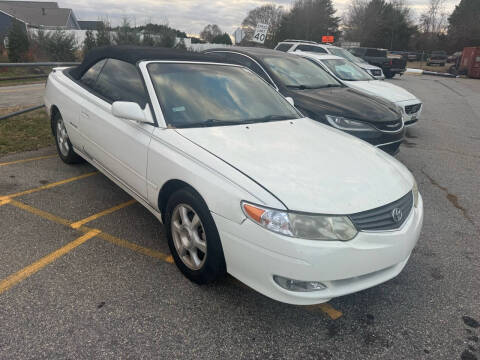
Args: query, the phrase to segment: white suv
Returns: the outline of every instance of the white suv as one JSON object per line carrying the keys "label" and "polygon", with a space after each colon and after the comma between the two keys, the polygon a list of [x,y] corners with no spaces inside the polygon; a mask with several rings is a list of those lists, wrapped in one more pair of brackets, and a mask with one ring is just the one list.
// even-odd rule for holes
{"label": "white suv", "polygon": [[368,63],[362,59],[355,56],[347,50],[343,48],[327,44],[320,44],[312,41],[296,40],[285,40],[285,41],[278,43],[275,49],[280,51],[287,52],[303,51],[306,52],[317,53],[330,54],[342,57],[354,63],[373,76],[377,79],[384,80],[385,76],[381,68]]}

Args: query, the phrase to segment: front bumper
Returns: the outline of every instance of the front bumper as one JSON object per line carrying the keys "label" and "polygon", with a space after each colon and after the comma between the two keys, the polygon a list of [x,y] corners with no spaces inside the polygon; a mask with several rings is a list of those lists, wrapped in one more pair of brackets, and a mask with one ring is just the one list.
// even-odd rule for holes
{"label": "front bumper", "polygon": [[[361,232],[352,240],[347,242],[306,240],[287,237],[268,231],[247,219],[240,225],[213,213],[221,239],[228,272],[247,285],[259,292],[273,299],[290,304],[305,305],[323,303],[332,298],[349,294],[380,284],[398,275],[406,264],[419,237],[423,222],[423,202],[420,195],[418,207],[413,208],[407,220],[399,230],[378,232]],[[311,292],[294,292],[283,289],[272,280],[274,275],[305,281],[320,281],[328,287],[322,290]]]}
{"label": "front bumper", "polygon": [[400,131],[396,132],[377,131],[367,132],[346,132],[363,140],[383,150],[392,156],[399,152],[399,148],[404,139],[406,130],[404,126]]}
{"label": "front bumper", "polygon": [[[421,114],[423,109],[423,103],[418,99],[414,99],[410,100],[397,102],[395,104],[401,107],[403,112],[404,118],[404,122],[405,126],[410,126],[416,123],[420,117]],[[417,112],[413,113],[407,113],[406,108],[407,107],[411,105],[415,105],[417,104],[421,104],[420,108]]]}

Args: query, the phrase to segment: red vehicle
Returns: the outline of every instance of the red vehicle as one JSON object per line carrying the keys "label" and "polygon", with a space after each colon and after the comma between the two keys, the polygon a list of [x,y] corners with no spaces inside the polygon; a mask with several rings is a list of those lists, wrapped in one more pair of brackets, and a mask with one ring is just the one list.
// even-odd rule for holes
{"label": "red vehicle", "polygon": [[473,78],[480,78],[480,47],[465,47],[463,51],[459,67],[460,72],[464,71],[468,77]]}

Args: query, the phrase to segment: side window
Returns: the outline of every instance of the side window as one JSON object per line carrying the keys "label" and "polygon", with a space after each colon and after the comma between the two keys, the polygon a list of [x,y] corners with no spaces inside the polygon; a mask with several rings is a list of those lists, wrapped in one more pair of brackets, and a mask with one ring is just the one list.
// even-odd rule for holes
{"label": "side window", "polygon": [[328,53],[322,48],[317,46],[307,45],[298,45],[295,51],[302,51],[320,53]]}
{"label": "side window", "polygon": [[147,100],[146,92],[140,75],[135,66],[126,62],[114,59],[108,59],[99,76],[95,85],[94,90],[107,99],[113,102],[116,101],[125,101],[136,102],[143,108],[145,107]]}
{"label": "side window", "polygon": [[287,52],[292,46],[292,44],[280,44],[274,49],[276,50],[284,52]]}
{"label": "side window", "polygon": [[354,49],[350,49],[349,51],[356,56],[363,56],[364,52],[363,50],[365,49],[356,48],[352,48]]}
{"label": "side window", "polygon": [[256,62],[245,56],[239,54],[229,53],[228,52],[227,58],[236,62],[248,68],[260,76],[266,81],[270,84],[273,85],[265,72]]}
{"label": "side window", "polygon": [[81,76],[80,82],[87,86],[91,88],[93,88],[100,72],[102,69],[106,61],[106,59],[105,59],[98,62],[87,70],[82,77]]}

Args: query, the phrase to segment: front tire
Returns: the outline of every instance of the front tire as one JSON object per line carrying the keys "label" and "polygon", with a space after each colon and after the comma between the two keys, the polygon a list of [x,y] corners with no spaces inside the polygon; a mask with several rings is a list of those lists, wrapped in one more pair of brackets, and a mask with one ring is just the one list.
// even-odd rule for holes
{"label": "front tire", "polygon": [[206,284],[214,281],[226,274],[226,267],[220,238],[215,223],[207,206],[203,200],[193,189],[187,187],[179,190],[170,196],[166,206],[165,223],[169,247],[175,262],[180,271],[190,280],[198,284]]}
{"label": "front tire", "polygon": [[74,152],[73,147],[69,139],[65,125],[61,115],[58,111],[54,116],[54,132],[56,143],[57,150],[58,154],[62,161],[68,164],[80,163],[84,160]]}

